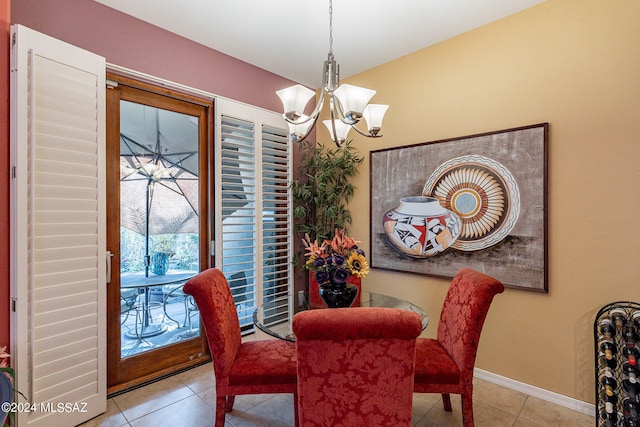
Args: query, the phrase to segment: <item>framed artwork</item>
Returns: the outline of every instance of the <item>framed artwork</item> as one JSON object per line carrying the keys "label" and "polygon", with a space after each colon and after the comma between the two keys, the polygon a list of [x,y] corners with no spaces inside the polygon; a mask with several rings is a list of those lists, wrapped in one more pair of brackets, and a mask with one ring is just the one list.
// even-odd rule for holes
{"label": "framed artwork", "polygon": [[507,287],[539,292],[548,292],[547,251],[547,176],[548,123],[406,146],[370,151],[371,244],[370,265],[374,268],[447,278],[452,278],[460,268],[469,267],[495,277]]}

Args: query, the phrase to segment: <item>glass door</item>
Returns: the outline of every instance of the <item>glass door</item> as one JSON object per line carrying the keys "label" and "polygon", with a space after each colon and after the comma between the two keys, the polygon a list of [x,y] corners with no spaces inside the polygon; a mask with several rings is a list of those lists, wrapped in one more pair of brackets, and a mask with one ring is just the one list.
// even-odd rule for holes
{"label": "glass door", "polygon": [[112,271],[108,294],[109,361],[108,366],[108,384],[111,392],[208,360],[204,335],[200,327],[199,314],[193,299],[182,291],[183,284],[209,264],[207,245],[208,241],[207,186],[207,144],[209,108],[205,105],[130,86],[121,82],[117,86],[107,89],[108,250],[113,254],[111,265]]}

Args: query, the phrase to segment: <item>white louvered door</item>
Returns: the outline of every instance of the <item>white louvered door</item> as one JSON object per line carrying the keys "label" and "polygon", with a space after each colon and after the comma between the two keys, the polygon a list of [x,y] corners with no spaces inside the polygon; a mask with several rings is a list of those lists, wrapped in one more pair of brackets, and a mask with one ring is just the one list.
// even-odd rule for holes
{"label": "white louvered door", "polygon": [[12,190],[11,227],[12,357],[17,376],[17,388],[29,398],[31,411],[18,414],[18,426],[73,426],[106,411],[106,284],[105,221],[105,65],[104,58],[20,26],[12,26],[11,87],[11,134]]}
{"label": "white louvered door", "polygon": [[218,99],[216,106],[216,211],[221,213],[216,225],[216,265],[226,276],[234,296],[241,326],[245,332],[253,329],[252,315],[256,307],[266,301],[271,301],[273,309],[266,313],[266,321],[280,321],[290,315],[290,293],[292,288],[291,259],[293,246],[291,240],[291,200],[289,192],[292,159],[291,148],[287,138],[286,124],[280,115],[226,99]]}

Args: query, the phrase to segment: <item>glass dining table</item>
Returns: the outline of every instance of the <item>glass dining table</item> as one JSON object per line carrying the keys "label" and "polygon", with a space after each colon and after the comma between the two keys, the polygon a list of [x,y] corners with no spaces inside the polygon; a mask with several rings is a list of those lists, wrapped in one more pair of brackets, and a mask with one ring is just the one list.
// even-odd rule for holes
{"label": "glass dining table", "polygon": [[[293,299],[291,294],[266,301],[255,310],[253,314],[253,322],[259,329],[272,336],[281,339],[289,341],[295,341],[295,336],[292,331],[292,323],[293,315],[286,315],[289,313],[283,313],[283,308],[288,307],[287,301],[292,303]],[[387,295],[362,291],[360,298],[360,303],[359,307],[378,307],[397,308],[411,311],[416,313],[421,317],[423,331],[428,324],[428,315],[422,308],[408,301]],[[297,308],[296,312],[310,309],[306,303]],[[353,309],[357,311],[358,307],[351,307]]]}

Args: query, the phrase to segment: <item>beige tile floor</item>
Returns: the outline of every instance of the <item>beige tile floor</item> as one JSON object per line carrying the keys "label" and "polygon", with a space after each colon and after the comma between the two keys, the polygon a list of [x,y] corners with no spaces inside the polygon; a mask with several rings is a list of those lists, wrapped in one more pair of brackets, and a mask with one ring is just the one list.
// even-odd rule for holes
{"label": "beige tile floor", "polygon": [[[109,399],[106,413],[83,424],[82,427],[115,427],[214,426],[215,386],[212,367],[210,363]],[[503,426],[524,427],[566,427],[595,426],[593,417],[476,378],[474,394],[474,417],[476,426],[499,427]],[[226,425],[230,427],[249,427],[294,426],[292,395],[277,395],[252,395],[236,397],[234,409],[226,418]],[[422,427],[441,426],[462,426],[459,395],[452,395],[453,413],[444,412],[439,395],[431,394],[414,394],[413,425]]]}

